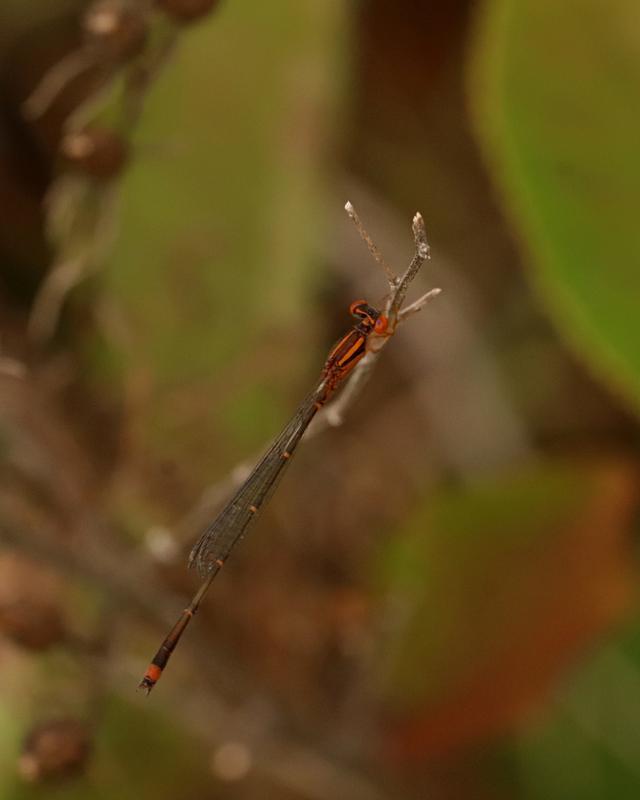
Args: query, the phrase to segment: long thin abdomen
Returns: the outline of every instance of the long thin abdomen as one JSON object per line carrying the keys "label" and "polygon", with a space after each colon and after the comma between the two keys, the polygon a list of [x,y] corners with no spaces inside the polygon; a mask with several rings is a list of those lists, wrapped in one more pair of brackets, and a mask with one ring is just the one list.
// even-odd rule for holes
{"label": "long thin abdomen", "polygon": [[190,567],[194,564],[203,578],[224,562],[235,545],[244,535],[249,525],[271,494],[281,477],[306,429],[321,405],[321,393],[317,391],[310,395],[300,407],[298,411],[274,442],[233,497],[213,522],[203,533],[191,552],[189,560]]}

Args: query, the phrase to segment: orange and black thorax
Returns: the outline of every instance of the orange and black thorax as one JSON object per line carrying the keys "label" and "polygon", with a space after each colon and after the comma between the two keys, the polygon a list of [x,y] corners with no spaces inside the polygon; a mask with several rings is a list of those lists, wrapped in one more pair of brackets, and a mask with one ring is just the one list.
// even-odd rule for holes
{"label": "orange and black thorax", "polygon": [[381,334],[386,326],[380,323],[386,318],[377,310],[370,306],[364,301],[357,301],[350,306],[350,314],[359,321],[338,341],[330,352],[324,365],[323,374],[328,394],[332,393],[358,362],[366,354],[369,335],[375,330]]}

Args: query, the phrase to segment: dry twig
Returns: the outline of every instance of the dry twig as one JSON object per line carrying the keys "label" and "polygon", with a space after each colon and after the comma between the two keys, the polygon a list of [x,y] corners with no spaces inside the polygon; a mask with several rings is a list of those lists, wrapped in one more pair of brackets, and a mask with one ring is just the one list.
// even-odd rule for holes
{"label": "dry twig", "polygon": [[410,285],[417,275],[424,262],[430,258],[430,249],[427,239],[424,221],[420,213],[416,212],[412,222],[415,250],[411,262],[402,276],[396,276],[386,263],[364,227],[352,204],[348,201],[345,206],[346,211],[374,258],[384,269],[389,288],[389,292],[385,307],[385,313],[389,320],[388,330],[384,335],[372,334],[369,351],[357,365],[347,384],[337,399],[326,408],[314,426],[313,433],[328,426],[335,427],[342,424],[347,411],[367,381],[381,351],[400,323],[423,308],[427,302],[442,291],[438,288],[433,288],[407,307],[402,307]]}
{"label": "dry twig", "polygon": [[[49,189],[45,203],[47,215],[47,233],[55,251],[54,262],[35,299],[29,321],[29,338],[42,345],[55,332],[66,297],[75,287],[98,270],[114,240],[119,179],[126,162],[132,135],[139,120],[148,94],[174,50],[181,28],[153,12],[150,0],[93,0],[82,19],[83,43],[49,69],[23,106],[25,118],[32,120],[46,113],[70,82],[83,73],[94,70],[94,80],[91,92],[68,116],[64,122],[60,150],[63,157],[74,156],[73,169],[58,176]],[[87,146],[92,137],[104,130],[98,121],[110,105],[114,108],[115,128],[107,133],[122,152],[118,158],[112,152],[101,156],[94,151],[101,141],[93,142],[94,152],[78,150],[78,145]],[[75,150],[64,148],[75,137]]]}
{"label": "dry twig", "polygon": [[[303,441],[308,440],[329,427],[337,427],[343,423],[348,410],[369,379],[381,351],[393,334],[399,324],[422,309],[430,300],[442,291],[438,288],[431,289],[408,306],[402,307],[409,288],[425,261],[431,257],[422,215],[418,212],[414,216],[412,226],[415,250],[408,267],[401,276],[396,276],[365,229],[352,204],[347,201],[345,209],[376,262],[381,266],[385,273],[389,290],[384,312],[390,321],[385,334],[370,333],[370,351],[359,361],[338,397],[320,411],[305,434]],[[242,484],[249,474],[256,461],[255,456],[235,466],[225,478],[205,489],[197,503],[177,526],[179,541],[191,539],[195,529],[204,524],[215,512],[223,500]],[[179,553],[179,548],[168,547],[162,551],[170,558]],[[148,537],[150,549],[154,550],[154,537],[150,530]]]}

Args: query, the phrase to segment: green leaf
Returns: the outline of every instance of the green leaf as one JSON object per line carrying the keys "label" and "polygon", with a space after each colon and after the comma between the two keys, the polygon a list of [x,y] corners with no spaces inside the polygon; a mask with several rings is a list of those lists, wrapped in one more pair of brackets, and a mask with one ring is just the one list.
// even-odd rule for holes
{"label": "green leaf", "polygon": [[640,723],[635,709],[640,698],[638,675],[637,647],[632,640],[637,639],[638,631],[636,626],[593,655],[547,709],[545,714],[535,718],[516,740],[513,751],[523,783],[523,796],[528,800],[562,800],[568,797],[584,800],[627,799],[637,798],[640,786],[640,776],[638,769]]}
{"label": "green leaf", "polygon": [[470,72],[471,99],[477,129],[506,208],[530,253],[536,282],[559,328],[580,355],[635,409],[640,409],[640,187],[640,114],[638,108],[640,77],[640,6],[636,0],[564,0],[488,0],[478,21]]}
{"label": "green leaf", "polygon": [[396,531],[379,555],[379,578],[385,589],[390,607],[401,610],[385,643],[386,657],[381,684],[382,694],[398,709],[412,709],[446,696],[454,685],[510,638],[518,639],[530,597],[536,595],[545,555],[593,491],[593,476],[575,466],[545,464],[531,470],[428,495],[402,529]]}

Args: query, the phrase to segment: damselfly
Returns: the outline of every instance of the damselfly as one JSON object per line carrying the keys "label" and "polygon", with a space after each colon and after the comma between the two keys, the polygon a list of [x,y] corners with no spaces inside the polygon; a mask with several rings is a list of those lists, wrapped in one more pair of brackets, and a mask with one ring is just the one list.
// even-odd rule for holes
{"label": "damselfly", "polygon": [[155,685],[190,621],[197,611],[211,584],[235,546],[246,533],[248,528],[275,488],[304,433],[317,412],[321,409],[367,351],[371,333],[381,336],[388,334],[389,323],[386,316],[361,299],[351,304],[350,313],[357,321],[329,352],[318,385],[302,402],[293,417],[263,456],[245,481],[209,527],[203,533],[191,551],[189,564],[196,567],[204,581],[165,639],[150,664],[139,686],[148,693]]}

